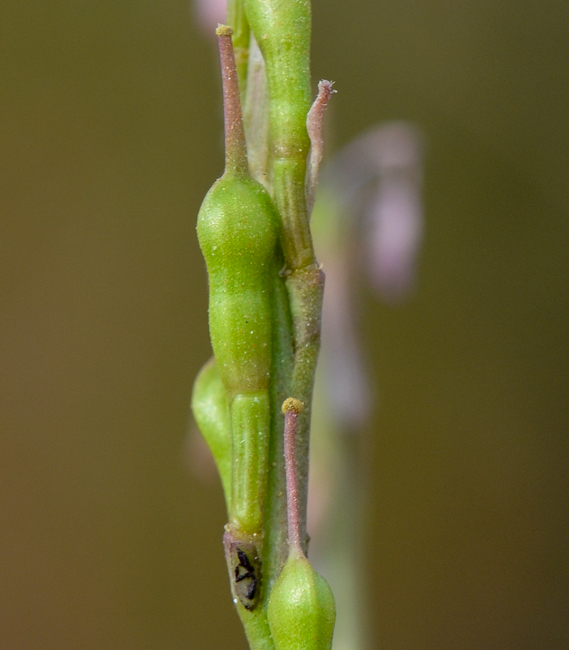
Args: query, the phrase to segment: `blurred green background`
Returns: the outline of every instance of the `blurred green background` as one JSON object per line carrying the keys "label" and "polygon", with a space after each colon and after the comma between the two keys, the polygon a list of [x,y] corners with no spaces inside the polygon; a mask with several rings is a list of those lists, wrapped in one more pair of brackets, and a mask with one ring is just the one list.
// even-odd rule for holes
{"label": "blurred green background", "polygon": [[[201,34],[187,0],[97,0],[4,0],[0,6],[0,279],[0,649],[5,650],[244,650],[246,646],[228,594],[221,543],[224,510],[220,486],[191,474],[186,443],[192,379],[209,354],[205,271],[195,236],[196,214],[204,193],[223,169],[220,85],[214,44]],[[374,647],[384,650],[566,650],[569,646],[569,360],[567,340],[569,313],[569,4],[556,0],[382,0],[314,0],[313,76],[335,79],[333,146],[337,147],[377,121],[402,118],[416,122],[428,138],[425,192],[427,224],[417,292],[405,307],[386,307],[367,292],[363,301],[362,331],[379,394],[372,425],[373,473],[368,542],[369,598]]]}

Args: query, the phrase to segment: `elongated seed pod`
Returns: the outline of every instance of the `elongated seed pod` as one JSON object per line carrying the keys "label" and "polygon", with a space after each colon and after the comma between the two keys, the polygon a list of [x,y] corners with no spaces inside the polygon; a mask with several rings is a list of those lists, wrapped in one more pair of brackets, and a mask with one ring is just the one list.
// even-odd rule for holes
{"label": "elongated seed pod", "polygon": [[310,70],[310,45],[311,15],[310,0],[245,0],[245,8],[250,25],[264,58],[265,62],[270,101],[269,114],[269,130],[272,164],[274,195],[283,223],[283,249],[287,265],[292,269],[308,266],[315,262],[308,221],[304,190],[306,163],[310,142],[306,126],[306,117],[311,105]]}
{"label": "elongated seed pod", "polygon": [[201,433],[208,445],[211,451],[221,478],[226,502],[228,510],[231,510],[231,476],[232,454],[231,429],[229,410],[227,400],[227,394],[220,377],[215,358],[211,358],[203,367],[195,380],[192,395],[191,406],[195,420]]}
{"label": "elongated seed pod", "polygon": [[262,391],[268,388],[271,362],[269,270],[276,240],[276,217],[271,200],[260,184],[250,178],[224,174],[209,191],[199,211],[197,228],[199,241],[207,266],[209,285],[209,319],[211,339],[220,374],[230,401],[238,394]]}
{"label": "elongated seed pod", "polygon": [[231,520],[246,533],[260,531],[266,483],[270,418],[269,385],[271,361],[271,324],[269,275],[277,237],[277,213],[266,190],[249,176],[248,170],[236,72],[231,43],[231,29],[221,26],[218,30],[223,71],[226,145],[226,167],[223,175],[208,192],[199,211],[197,228],[199,241],[207,266],[209,282],[209,320],[211,340],[221,379],[225,388],[230,406],[233,451]]}

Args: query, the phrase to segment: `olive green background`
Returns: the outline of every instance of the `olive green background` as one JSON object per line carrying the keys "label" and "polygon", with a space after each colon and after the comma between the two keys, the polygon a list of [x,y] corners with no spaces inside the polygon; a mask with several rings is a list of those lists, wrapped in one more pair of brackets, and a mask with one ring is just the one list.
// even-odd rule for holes
{"label": "olive green background", "polygon": [[[224,515],[220,485],[191,473],[186,438],[192,379],[209,354],[205,272],[194,232],[199,201],[222,169],[220,85],[214,44],[200,33],[185,0],[4,0],[0,6],[0,647],[4,650],[244,650],[245,644],[228,595],[221,544]],[[561,650],[569,647],[569,360],[568,356],[569,187],[569,5],[558,0],[349,0],[314,0],[314,76],[335,79],[333,146],[340,146],[363,129],[383,119],[410,118],[424,130],[428,143],[425,189],[427,228],[417,291],[407,306],[387,307],[365,290],[362,325],[369,366],[380,389],[372,425],[373,471],[368,540],[369,607],[375,648],[386,650]]]}

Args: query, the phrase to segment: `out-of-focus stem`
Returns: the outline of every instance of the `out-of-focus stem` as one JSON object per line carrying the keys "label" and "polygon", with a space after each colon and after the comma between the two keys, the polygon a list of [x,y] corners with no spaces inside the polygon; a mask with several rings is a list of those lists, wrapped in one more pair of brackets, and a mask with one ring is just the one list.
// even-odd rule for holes
{"label": "out-of-focus stem", "polygon": [[272,193],[272,183],[269,172],[269,102],[264,60],[253,34],[250,39],[246,97],[243,110],[250,172],[253,178],[264,185],[271,195]]}
{"label": "out-of-focus stem", "polygon": [[243,0],[228,0],[227,9],[227,24],[233,28],[233,43],[240,89],[243,98],[245,95],[247,84],[247,72],[249,52],[250,29],[245,13]]}

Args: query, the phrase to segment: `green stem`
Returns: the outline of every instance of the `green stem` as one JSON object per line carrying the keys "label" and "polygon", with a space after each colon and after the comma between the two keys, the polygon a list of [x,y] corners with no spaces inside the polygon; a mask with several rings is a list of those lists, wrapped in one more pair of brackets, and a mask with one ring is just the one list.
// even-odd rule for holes
{"label": "green stem", "polygon": [[297,0],[285,2],[281,0],[245,0],[245,7],[250,25],[264,58],[270,99],[269,116],[269,129],[275,202],[282,219],[281,241],[287,267],[291,270],[307,267],[315,263],[314,251],[311,238],[305,196],[306,160],[310,146],[306,123],[306,119],[311,103],[310,72],[310,50],[311,16],[310,0]]}
{"label": "green stem", "polygon": [[306,520],[307,510],[310,433],[310,420],[312,408],[312,397],[316,367],[320,345],[321,320],[324,283],[324,275],[321,269],[314,267],[290,273],[286,281],[294,327],[294,367],[291,385],[291,394],[303,402],[305,408],[299,417],[296,442],[297,454],[298,489],[299,493],[298,504],[303,548],[306,554],[307,548]]}
{"label": "green stem", "polygon": [[290,394],[294,360],[292,322],[288,295],[284,280],[278,273],[283,264],[281,252],[275,261],[272,274],[272,291],[271,302],[272,324],[272,359],[270,392],[271,400],[271,435],[269,453],[269,469],[267,503],[265,515],[264,564],[264,579],[268,594],[276,580],[286,559],[288,551],[286,520],[286,488],[284,458],[284,423],[281,411],[281,404]]}
{"label": "green stem", "polygon": [[310,231],[305,189],[307,160],[310,144],[306,122],[311,103],[310,74],[310,51],[311,15],[310,0],[244,0],[250,25],[264,57],[269,95],[269,138],[274,199],[281,218],[281,242],[286,268],[286,285],[293,324],[293,372],[288,394],[300,399],[306,407],[298,422],[298,470],[300,519],[303,544],[306,551],[306,510],[308,483],[308,459],[311,403],[315,371],[320,342],[320,331],[324,276],[317,264]]}

